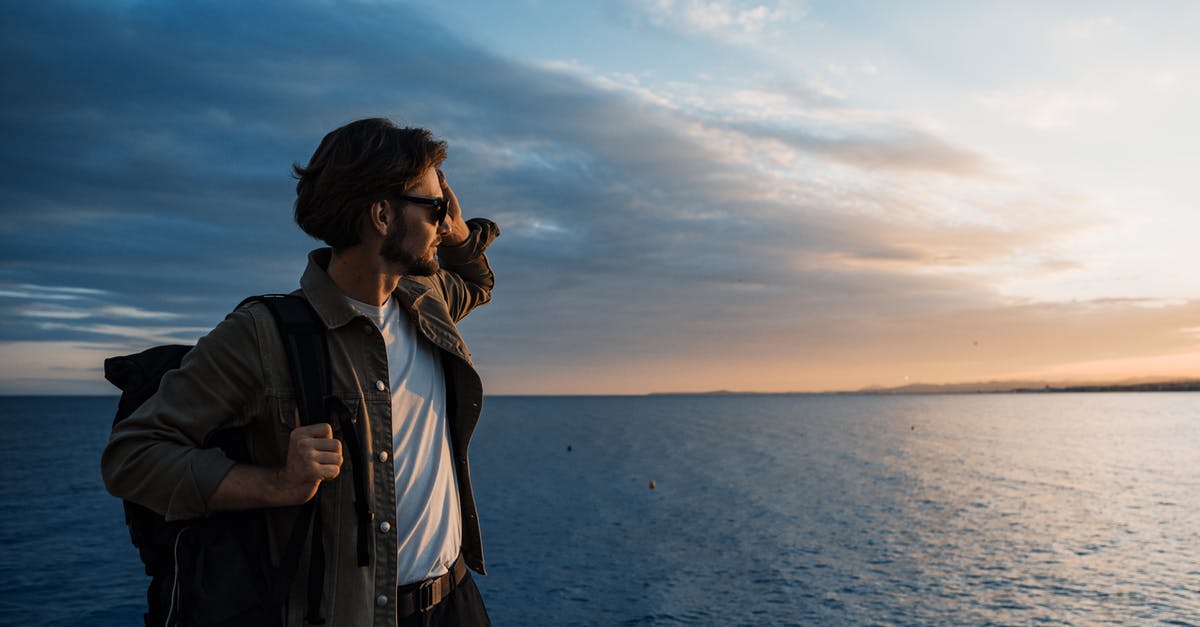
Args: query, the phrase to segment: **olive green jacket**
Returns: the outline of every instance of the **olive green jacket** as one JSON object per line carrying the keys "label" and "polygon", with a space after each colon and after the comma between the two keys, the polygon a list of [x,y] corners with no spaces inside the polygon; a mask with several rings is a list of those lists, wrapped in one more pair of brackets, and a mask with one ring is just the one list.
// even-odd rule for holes
{"label": "olive green jacket", "polygon": [[[282,467],[294,421],[295,400],[282,343],[271,314],[261,303],[234,310],[187,354],[180,368],[163,377],[159,392],[114,429],[101,461],[103,478],[111,493],[164,514],[169,521],[210,515],[207,501],[234,463],[218,448],[204,448],[214,433],[231,428],[243,429],[255,465]],[[323,484],[320,500],[327,568],[322,605],[330,627],[395,626],[397,536],[379,527],[396,512],[393,462],[386,454],[392,449],[391,404],[385,344],[376,325],[352,308],[326,272],[332,251],[320,248],[311,253],[298,292],[307,298],[327,327],[333,392],[352,411],[370,467],[366,473],[375,530],[369,567],[358,567],[352,462],[347,454],[340,476]],[[482,575],[484,566],[480,529],[471,485],[467,448],[482,407],[482,384],[455,324],[489,299],[495,279],[483,252],[499,233],[493,222],[470,220],[470,235],[462,245],[438,249],[442,269],[431,277],[403,277],[393,296],[421,334],[440,350],[447,388],[447,415],[462,512],[462,553],[467,565]],[[273,559],[278,560],[298,508],[271,509],[269,529]],[[303,624],[305,564],[293,581],[286,610],[289,627]],[[334,436],[341,438],[341,427],[334,424]]]}

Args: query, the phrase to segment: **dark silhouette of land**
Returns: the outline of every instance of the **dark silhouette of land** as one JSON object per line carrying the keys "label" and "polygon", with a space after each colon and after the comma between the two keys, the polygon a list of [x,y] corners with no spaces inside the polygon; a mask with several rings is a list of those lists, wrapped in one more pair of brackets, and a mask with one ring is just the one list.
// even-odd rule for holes
{"label": "dark silhouette of land", "polygon": [[862,394],[928,394],[932,393],[955,394],[988,393],[1029,393],[1102,392],[1165,392],[1200,391],[1200,379],[1194,380],[1151,380],[1096,383],[1062,382],[1052,383],[1036,381],[999,381],[952,384],[916,384],[890,388],[868,388],[853,393]]}
{"label": "dark silhouette of land", "polygon": [[1200,391],[1200,379],[1171,380],[1165,379],[1135,379],[1113,382],[1057,382],[1035,381],[995,381],[945,384],[930,384],[922,383],[893,387],[876,386],[850,391],[802,392],[764,392],[723,390],[692,393],[651,393],[650,396],[663,395],[692,395],[715,396],[810,394],[900,395],[909,394],[972,394],[995,393],[1078,393],[1101,392],[1187,392]]}

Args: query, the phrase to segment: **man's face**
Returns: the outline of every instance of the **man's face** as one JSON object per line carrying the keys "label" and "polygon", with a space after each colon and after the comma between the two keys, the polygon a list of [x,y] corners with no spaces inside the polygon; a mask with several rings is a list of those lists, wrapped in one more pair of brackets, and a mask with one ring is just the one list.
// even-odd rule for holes
{"label": "man's face", "polygon": [[[439,265],[436,255],[442,232],[447,228],[445,220],[441,225],[433,224],[434,207],[397,199],[392,206],[393,219],[380,251],[381,256],[388,262],[395,265],[398,274],[428,276],[437,272]],[[435,168],[429,168],[415,186],[405,191],[404,195],[432,198],[442,198],[443,194]]]}

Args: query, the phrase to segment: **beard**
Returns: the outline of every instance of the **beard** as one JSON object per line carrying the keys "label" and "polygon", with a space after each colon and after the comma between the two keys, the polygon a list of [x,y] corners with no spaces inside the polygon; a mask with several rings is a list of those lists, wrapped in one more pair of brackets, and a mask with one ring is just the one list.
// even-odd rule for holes
{"label": "beard", "polygon": [[429,257],[419,256],[427,252],[423,250],[418,254],[405,247],[404,242],[408,233],[402,220],[397,220],[387,234],[380,248],[380,256],[388,262],[398,266],[402,274],[416,276],[431,276],[439,270],[440,266],[436,256],[431,254]]}

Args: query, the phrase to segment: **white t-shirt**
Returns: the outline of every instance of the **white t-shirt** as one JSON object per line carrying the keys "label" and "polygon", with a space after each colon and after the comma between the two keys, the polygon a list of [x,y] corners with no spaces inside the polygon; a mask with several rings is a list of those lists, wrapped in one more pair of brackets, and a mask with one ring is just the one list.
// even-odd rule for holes
{"label": "white t-shirt", "polygon": [[[400,310],[395,298],[390,298],[381,308],[347,298],[351,305],[376,324],[384,338],[387,354],[392,412],[392,443],[391,460],[394,467],[397,510],[390,532],[398,534],[397,582],[402,585],[444,574],[457,558],[461,544],[461,515],[446,418],[446,388],[439,355],[436,348],[418,334],[414,325]],[[376,519],[376,529],[383,520]]]}

